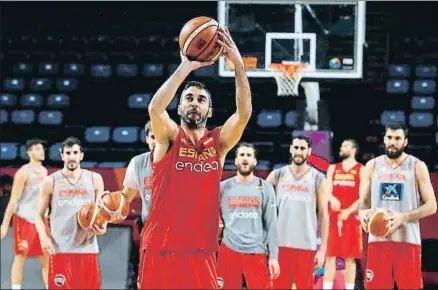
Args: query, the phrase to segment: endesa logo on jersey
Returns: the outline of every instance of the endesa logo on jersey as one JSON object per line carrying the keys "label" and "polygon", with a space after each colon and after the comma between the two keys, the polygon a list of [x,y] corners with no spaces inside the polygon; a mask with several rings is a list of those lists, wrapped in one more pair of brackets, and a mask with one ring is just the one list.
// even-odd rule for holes
{"label": "endesa logo on jersey", "polygon": [[182,171],[187,170],[198,173],[214,171],[218,171],[220,167],[219,162],[215,160],[211,161],[208,159],[216,158],[217,154],[216,149],[212,147],[204,148],[202,152],[198,153],[194,148],[188,148],[183,147],[179,148],[178,157],[183,157],[186,161],[178,161],[174,164],[177,171]]}
{"label": "endesa logo on jersey", "polygon": [[257,219],[259,218],[259,214],[256,212],[239,211],[230,212],[228,216],[230,221],[237,219]]}

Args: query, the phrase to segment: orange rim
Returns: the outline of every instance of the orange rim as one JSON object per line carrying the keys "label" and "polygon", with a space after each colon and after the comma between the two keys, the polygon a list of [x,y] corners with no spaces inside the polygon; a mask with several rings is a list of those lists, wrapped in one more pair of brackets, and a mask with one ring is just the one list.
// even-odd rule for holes
{"label": "orange rim", "polygon": [[295,77],[296,73],[301,70],[305,68],[307,66],[304,64],[289,64],[277,63],[273,63],[269,65],[272,70],[282,71],[287,78],[291,78]]}

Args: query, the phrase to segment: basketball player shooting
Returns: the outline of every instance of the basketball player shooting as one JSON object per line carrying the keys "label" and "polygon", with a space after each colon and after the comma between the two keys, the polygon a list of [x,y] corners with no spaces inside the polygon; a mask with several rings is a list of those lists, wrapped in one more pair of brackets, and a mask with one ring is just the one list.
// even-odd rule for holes
{"label": "basketball player shooting", "polygon": [[[50,255],[49,270],[49,279],[48,283],[49,289],[101,289],[100,273],[98,261],[98,254],[99,250],[96,236],[105,233],[107,225],[100,227],[96,224],[89,230],[83,230],[78,224],[77,215],[83,205],[95,203],[96,196],[101,196],[104,192],[104,183],[101,175],[81,168],[80,163],[84,156],[81,143],[77,138],[69,137],[62,144],[61,158],[64,162],[64,168],[44,178],[40,190],[38,211],[35,221],[43,250]],[[50,238],[46,232],[43,219],[45,213],[49,207],[50,202]]]}
{"label": "basketball player shooting", "polygon": [[218,287],[224,289],[238,289],[242,287],[242,274],[245,278],[247,287],[251,289],[270,289],[272,285],[271,279],[276,279],[280,272],[278,261],[277,211],[276,207],[275,192],[273,186],[260,178],[254,175],[254,169],[257,163],[254,145],[247,143],[241,143],[236,150],[235,163],[237,167],[237,175],[221,182],[221,214],[225,225],[221,244],[218,255]]}
{"label": "basketball player shooting", "polygon": [[[272,171],[266,181],[276,186],[278,215],[279,241],[279,263],[281,271],[278,279],[274,280],[274,289],[290,289],[295,285],[296,289],[313,289],[313,274],[316,267],[321,267],[324,263],[326,252],[329,226],[327,188],[324,175],[320,172],[307,164],[307,159],[311,152],[311,139],[305,136],[295,136],[290,147],[292,159],[292,164]],[[321,244],[317,253],[317,222],[319,216],[321,231]]]}
{"label": "basketball player shooting", "polygon": [[160,288],[217,289],[215,253],[218,245],[217,241],[221,174],[226,154],[233,148],[241,137],[252,112],[250,86],[244,70],[243,61],[239,51],[226,28],[221,28],[218,32],[220,37],[219,44],[223,46],[225,56],[235,65],[236,100],[237,110],[226,122],[223,126],[210,131],[206,129],[207,119],[212,116],[212,97],[205,85],[198,82],[189,82],[182,92],[178,110],[181,120],[180,126],[170,119],[165,110],[174,97],[178,89],[191,72],[206,65],[211,65],[213,61],[203,63],[189,60],[182,54],[182,62],[173,74],[155,94],[149,106],[149,112],[156,143],[153,153],[152,199],[149,216],[142,234],[143,261],[140,271],[140,283],[142,289],[155,289]]}
{"label": "basketball player shooting", "polygon": [[330,205],[329,212],[330,220],[327,250],[327,256],[325,266],[323,289],[332,289],[334,280],[336,273],[336,258],[341,256],[345,261],[345,289],[354,289],[354,284],[356,277],[356,265],[355,258],[362,258],[362,230],[359,222],[357,218],[357,208],[359,201],[359,188],[361,177],[364,174],[363,165],[357,162],[356,157],[358,150],[358,146],[356,140],[348,139],[342,142],[339,154],[342,162],[329,166],[327,173],[327,184],[329,192],[329,201]]}
{"label": "basketball player shooting", "polygon": [[48,262],[47,257],[42,251],[38,234],[35,225],[35,217],[37,210],[38,196],[40,184],[47,175],[47,170],[42,164],[45,158],[44,141],[37,139],[31,139],[26,142],[27,155],[30,161],[19,169],[16,173],[14,177],[11,195],[1,226],[1,237],[2,241],[6,236],[13,216],[14,260],[11,271],[11,289],[21,289],[24,266],[27,258],[39,257],[41,265],[43,280],[47,289]]}
{"label": "basketball player shooting", "polygon": [[421,266],[421,240],[419,220],[436,213],[437,209],[436,197],[432,186],[428,169],[425,163],[417,158],[404,152],[408,142],[407,136],[408,132],[406,126],[399,124],[389,124],[385,130],[384,142],[387,153],[367,162],[364,175],[360,185],[360,194],[359,215],[364,229],[366,232],[368,219],[374,209],[379,208],[389,209],[392,213],[390,218],[388,232],[385,237],[376,237],[369,233],[368,243],[368,252],[365,285],[367,289],[393,289],[395,281],[399,289],[423,289]]}

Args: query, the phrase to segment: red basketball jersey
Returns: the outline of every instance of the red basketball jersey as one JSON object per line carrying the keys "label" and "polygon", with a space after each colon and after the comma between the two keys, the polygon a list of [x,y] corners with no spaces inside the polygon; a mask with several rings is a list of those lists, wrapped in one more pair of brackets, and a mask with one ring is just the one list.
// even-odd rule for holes
{"label": "red basketball jersey", "polygon": [[219,130],[208,131],[196,144],[192,144],[180,127],[176,140],[164,158],[153,165],[152,188],[150,213],[143,231],[142,244],[143,249],[156,250],[175,250],[216,251],[218,246],[217,241],[220,192],[220,184],[222,172],[222,167],[220,159]]}
{"label": "red basketball jersey", "polygon": [[[362,164],[358,163],[351,168],[347,171],[345,171],[342,165],[342,162],[335,164],[335,169],[332,176],[333,184],[333,196],[339,200],[341,204],[341,209],[345,209],[351,206],[359,197],[360,171],[363,166]],[[329,206],[330,215],[337,220],[337,212],[333,212]],[[355,220],[357,215],[353,214],[349,216],[348,220]]]}

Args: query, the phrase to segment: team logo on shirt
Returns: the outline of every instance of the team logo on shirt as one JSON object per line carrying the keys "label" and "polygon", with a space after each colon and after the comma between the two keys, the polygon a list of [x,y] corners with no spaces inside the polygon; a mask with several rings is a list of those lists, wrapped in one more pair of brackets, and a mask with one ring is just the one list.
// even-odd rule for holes
{"label": "team logo on shirt", "polygon": [[372,271],[368,269],[366,271],[365,278],[367,282],[371,282],[373,279],[374,275],[373,271]]}
{"label": "team logo on shirt", "polygon": [[224,285],[224,279],[220,277],[217,277],[217,285],[218,289],[222,289]]}
{"label": "team logo on shirt", "polygon": [[404,184],[402,183],[381,183],[380,186],[380,192],[381,200],[386,201],[399,201],[403,199],[404,191]]}
{"label": "team logo on shirt", "polygon": [[64,285],[66,281],[66,279],[64,275],[60,274],[56,274],[54,278],[54,282],[56,286],[60,287]]}

